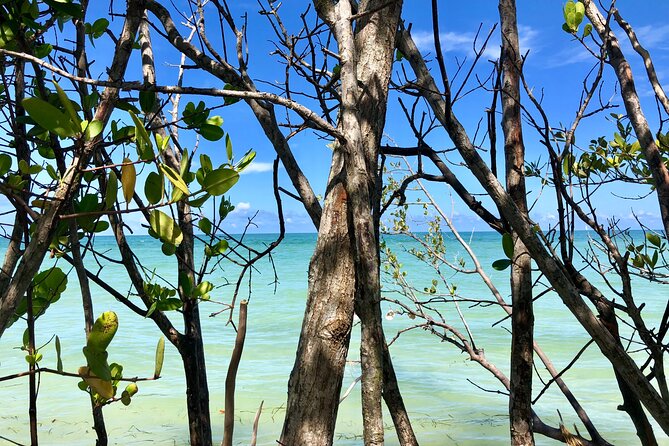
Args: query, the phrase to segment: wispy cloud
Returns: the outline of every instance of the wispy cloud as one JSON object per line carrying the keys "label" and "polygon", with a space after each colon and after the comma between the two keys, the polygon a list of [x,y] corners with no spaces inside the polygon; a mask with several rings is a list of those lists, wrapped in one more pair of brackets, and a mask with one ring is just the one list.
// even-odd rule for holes
{"label": "wispy cloud", "polygon": [[669,38],[669,24],[664,24],[660,25],[648,25],[637,27],[634,29],[638,39],[641,44],[648,49],[665,49],[669,48],[667,42]]}
{"label": "wispy cloud", "polygon": [[[480,50],[482,44],[487,36],[486,31],[482,29],[481,33],[477,36],[475,32],[454,32],[452,31],[440,33],[440,41],[443,53],[457,53],[474,54],[474,44],[476,41],[476,50]],[[538,43],[539,31],[530,26],[524,25],[518,25],[520,50],[523,54],[528,51],[537,52],[540,47]],[[424,51],[434,51],[434,34],[429,31],[423,31],[420,30],[412,32],[412,36],[419,50]],[[499,32],[496,31],[493,35],[488,43],[484,52],[484,56],[491,59],[495,59],[499,57],[500,51],[500,39]]]}
{"label": "wispy cloud", "polygon": [[242,175],[246,174],[257,173],[261,173],[271,171],[273,167],[273,163],[269,162],[253,162],[241,172]]}

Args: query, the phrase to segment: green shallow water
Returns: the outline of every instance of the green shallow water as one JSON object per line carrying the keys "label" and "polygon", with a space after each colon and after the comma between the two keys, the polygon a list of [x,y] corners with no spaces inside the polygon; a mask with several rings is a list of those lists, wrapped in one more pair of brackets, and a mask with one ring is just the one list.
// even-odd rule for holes
{"label": "green shallow water", "polygon": [[[314,234],[289,234],[273,256],[279,280],[275,294],[271,266],[263,261],[253,275],[253,291],[249,308],[249,326],[243,358],[238,374],[236,412],[236,444],[248,444],[254,414],[261,401],[265,403],[260,422],[258,444],[272,446],[279,435],[284,412],[288,376],[292,367],[305,303],[308,263],[316,239]],[[506,397],[477,389],[469,380],[490,391],[501,390],[493,376],[448,344],[419,329],[402,335],[392,346],[393,359],[403,394],[421,445],[498,445],[507,443]],[[186,445],[188,441],[184,378],[177,352],[168,345],[162,379],[141,384],[139,393],[128,408],[118,403],[104,409],[111,445]],[[616,408],[620,401],[612,371],[595,347],[590,347],[564,378],[606,439],[617,445],[638,445],[631,423]],[[42,374],[39,397],[40,440],[45,445],[94,445],[88,396],[76,388],[76,379]],[[153,324],[135,315],[94,286],[95,314],[112,309],[119,314],[120,328],[110,348],[110,360],[123,364],[125,377],[152,375],[155,346],[160,334]],[[64,369],[74,371],[85,363],[81,350],[85,342],[78,285],[72,275],[67,292],[38,322],[38,345],[57,334],[62,341]],[[555,296],[548,295],[537,301],[537,340],[560,369],[568,363],[588,337]],[[212,319],[206,315],[221,308],[213,302],[202,307],[215,438],[220,442],[223,422],[223,387],[234,336],[223,315]],[[493,327],[503,314],[497,307],[471,309],[462,305],[478,346],[485,349],[487,357],[506,373],[509,347],[508,320]],[[27,378],[0,382],[0,436],[22,443],[28,443]],[[362,445],[358,386],[340,406],[336,445]],[[24,327],[19,321],[0,339],[0,376],[25,370],[24,353],[14,347],[20,345]],[[165,258],[150,237],[131,237],[131,242],[141,260],[169,280],[175,279],[173,259]],[[536,411],[546,422],[557,424],[559,408],[569,426],[578,421],[561,394],[552,387],[536,405]],[[476,233],[472,242],[484,266],[501,256],[500,239],[495,233]],[[634,290],[649,301],[645,313],[658,319],[668,295],[663,288],[639,282]],[[99,276],[124,294],[130,287],[120,264],[106,263]],[[452,277],[463,296],[489,298],[489,293],[474,276]],[[421,287],[430,283],[430,273],[404,255],[409,280]],[[387,337],[412,324],[409,318],[399,317],[384,321]],[[98,249],[118,258],[112,238],[97,237]],[[45,347],[42,366],[55,368],[55,353],[52,345]],[[505,296],[508,292],[506,274],[488,270]],[[343,390],[359,375],[359,367],[353,362],[346,370]],[[212,300],[228,301],[233,289],[227,286],[212,292]],[[236,269],[230,267],[212,280],[218,285],[234,278]],[[407,240],[391,236],[388,243],[399,253],[409,245]],[[272,235],[252,235],[248,240],[258,245],[272,241]],[[448,321],[460,326],[453,307],[444,307]],[[354,334],[349,360],[356,360],[359,342]],[[463,249],[450,240],[448,255],[452,258]],[[387,445],[397,444],[392,427],[388,425]],[[538,436],[537,445],[559,444]],[[669,446],[669,440],[660,433],[660,444]],[[534,393],[542,387],[537,380]]]}

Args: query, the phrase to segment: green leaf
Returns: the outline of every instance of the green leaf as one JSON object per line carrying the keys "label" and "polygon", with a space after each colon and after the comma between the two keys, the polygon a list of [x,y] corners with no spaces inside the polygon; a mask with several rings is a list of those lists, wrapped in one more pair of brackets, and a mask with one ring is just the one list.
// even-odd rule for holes
{"label": "green leaf", "polygon": [[513,257],[514,251],[514,244],[512,236],[508,233],[504,233],[502,237],[502,244],[505,255],[510,259],[514,258]]}
{"label": "green leaf", "polygon": [[654,246],[659,248],[661,244],[661,239],[657,234],[651,233],[646,233],[646,239]]}
{"label": "green leaf", "polygon": [[135,135],[137,146],[137,150],[139,155],[142,160],[152,160],[155,156],[153,149],[153,145],[148,133],[142,122],[136,115],[133,111],[128,111],[132,119],[135,124]]}
{"label": "green leaf", "polygon": [[168,142],[169,144],[170,134],[165,137],[164,137],[157,132],[154,135],[156,143],[158,150],[162,152],[163,151],[167,148]]}
{"label": "green leaf", "polygon": [[228,191],[239,179],[239,173],[232,169],[221,167],[207,174],[204,179],[203,188],[210,194],[216,196],[222,195]]}
{"label": "green leaf", "polygon": [[141,110],[145,113],[149,113],[153,111],[156,103],[156,93],[151,91],[139,91],[139,99]]}
{"label": "green leaf", "polygon": [[204,234],[211,235],[212,225],[211,221],[208,218],[204,217],[203,218],[199,220],[198,225],[199,228]]}
{"label": "green leaf", "polygon": [[108,177],[107,186],[105,193],[105,207],[108,209],[112,209],[117,199],[118,185],[118,179],[116,173],[112,170],[111,170]]}
{"label": "green leaf", "polygon": [[157,302],[156,308],[161,311],[172,311],[180,309],[183,307],[183,302],[178,298],[167,298],[161,300]]}
{"label": "green leaf", "polygon": [[47,300],[51,302],[56,302],[65,290],[68,282],[66,274],[58,267],[52,267],[37,274],[33,279],[33,297],[35,298]]}
{"label": "green leaf", "polygon": [[589,23],[585,25],[582,38],[586,38],[587,37],[591,34],[592,30],[593,29],[591,24]]}
{"label": "green leaf", "polygon": [[191,194],[186,184],[180,175],[175,170],[170,167],[166,165],[161,163],[159,165],[159,169],[167,178],[173,185],[176,188],[187,195]]}
{"label": "green leaf", "polygon": [[[236,103],[240,101],[240,98],[234,97],[225,97],[224,100],[224,105],[231,105]],[[238,91],[239,90],[230,84],[226,84],[224,87],[224,90]]]}
{"label": "green leaf", "polygon": [[242,171],[254,160],[256,156],[256,152],[252,150],[249,150],[237,165],[236,167],[237,171],[241,172]]}
{"label": "green leaf", "polygon": [[184,149],[181,157],[179,173],[184,181],[185,182],[187,182],[185,178],[188,172],[189,164],[189,159],[188,150]]}
{"label": "green leaf", "polygon": [[12,157],[6,154],[0,154],[0,176],[3,176],[11,170],[12,162]]}
{"label": "green leaf", "polygon": [[150,214],[149,219],[150,227],[160,239],[164,242],[174,246],[178,246],[184,238],[180,228],[171,217],[159,210],[153,210]]}
{"label": "green leaf", "polygon": [[211,197],[210,195],[205,193],[204,195],[196,199],[189,199],[188,202],[191,207],[199,208]]}
{"label": "green leaf", "polygon": [[60,341],[58,336],[56,334],[55,339],[55,346],[57,358],[57,369],[58,373],[63,371],[63,367],[61,355],[61,346]]}
{"label": "green leaf", "polygon": [[103,131],[104,127],[104,123],[98,120],[94,120],[89,123],[85,129],[84,135],[86,140],[89,141],[96,137]]}
{"label": "green leaf", "polygon": [[229,162],[232,162],[233,158],[233,148],[230,136],[231,135],[227,134],[225,139],[226,147],[226,151],[227,157]]}
{"label": "green leaf", "polygon": [[156,350],[155,363],[154,374],[154,378],[160,377],[163,365],[164,357],[165,344],[165,340],[162,336],[158,342]]}
{"label": "green leaf", "polygon": [[83,349],[83,353],[86,358],[88,366],[93,373],[102,380],[107,381],[111,381],[111,372],[108,362],[107,364],[108,352],[105,350],[99,350],[92,348],[87,345]]}
{"label": "green leaf", "polygon": [[493,269],[500,271],[502,271],[508,268],[511,264],[511,260],[507,259],[499,259],[495,261],[494,261],[492,265]]}
{"label": "green leaf", "polygon": [[67,138],[75,135],[79,131],[74,129],[68,116],[49,103],[35,97],[23,99],[22,104],[24,108],[35,122],[42,127],[47,130],[54,133],[62,138]]}
{"label": "green leaf", "polygon": [[43,0],[43,2],[52,8],[62,16],[69,16],[77,18],[82,18],[82,8],[80,4],[74,3],[67,3],[60,0]]}
{"label": "green leaf", "polygon": [[213,283],[206,281],[204,281],[200,283],[192,290],[192,297],[195,297],[204,296],[211,291],[214,287]]}
{"label": "green leaf", "polygon": [[220,127],[205,123],[204,122],[198,130],[199,133],[206,139],[210,141],[217,141],[221,139],[226,134]]}
{"label": "green leaf", "polygon": [[212,162],[209,156],[205,154],[201,154],[200,157],[200,165],[202,169],[205,174],[213,170],[213,167]]}
{"label": "green leaf", "polygon": [[43,44],[41,45],[36,45],[34,53],[35,57],[37,57],[41,59],[46,57],[50,54],[54,47],[50,44]]}
{"label": "green leaf", "polygon": [[164,175],[154,172],[150,172],[147,177],[144,187],[145,196],[150,204],[156,204],[160,202],[163,198],[164,194]]}
{"label": "green leaf", "polygon": [[227,249],[228,249],[229,245],[227,240],[221,240],[215,244],[211,246],[207,245],[205,247],[205,255],[208,257],[213,257],[224,254]]}
{"label": "green leaf", "polygon": [[136,182],[136,170],[134,165],[129,158],[124,158],[123,162],[124,164],[121,169],[121,181],[123,192],[124,198],[126,202],[126,208],[132,200],[134,194]]}
{"label": "green leaf", "polygon": [[69,117],[73,128],[80,129],[82,121],[74,109],[72,103],[63,89],[59,85],[56,81],[51,81],[56,89],[59,100]]}

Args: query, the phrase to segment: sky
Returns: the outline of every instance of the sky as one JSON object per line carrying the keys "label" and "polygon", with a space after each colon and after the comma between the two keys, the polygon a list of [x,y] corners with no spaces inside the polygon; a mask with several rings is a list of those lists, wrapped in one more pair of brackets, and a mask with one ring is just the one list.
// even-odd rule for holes
{"label": "sky", "polygon": [[[518,1],[518,16],[521,50],[527,53],[525,76],[534,94],[540,96],[553,126],[571,124],[578,106],[584,77],[594,65],[592,58],[572,37],[561,29],[563,1],[526,1]],[[237,160],[249,149],[257,151],[257,157],[230,192],[230,201],[237,206],[224,225],[229,232],[239,232],[253,216],[253,232],[274,232],[278,230],[276,206],[272,189],[272,165],[275,153],[246,104],[241,102],[212,112],[222,116],[224,129],[232,139]],[[440,39],[448,71],[454,86],[458,87],[473,58],[472,42],[480,28],[479,42],[497,22],[497,3],[489,0],[458,2],[440,1]],[[284,79],[285,70],[278,57],[273,54],[275,37],[266,16],[259,14],[256,1],[231,1],[231,7],[240,24],[246,13],[249,62],[249,73],[260,89],[277,92],[276,85]],[[617,3],[622,14],[634,27],[641,42],[651,53],[661,82],[669,82],[669,25],[665,22],[669,14],[669,3],[661,1],[634,2],[626,0]],[[599,194],[597,204],[601,217],[618,217],[623,225],[634,225],[634,213],[650,227],[660,227],[658,207],[655,198],[638,199],[648,189],[617,186]],[[317,194],[324,194],[332,150],[326,146],[330,141],[310,132],[304,132],[291,140],[291,148]],[[410,26],[417,45],[429,60],[433,60],[434,48],[429,1],[424,0],[404,1],[404,26]],[[490,93],[479,90],[465,96],[455,104],[455,112],[470,134],[474,134],[490,104]],[[461,231],[486,230],[487,226],[471,214],[447,188],[440,186],[429,188],[449,212],[455,224]],[[392,93],[383,143],[400,146],[414,146],[415,140],[398,104],[398,94]],[[176,82],[179,54],[154,31],[153,36],[159,84],[170,85]],[[554,222],[556,206],[550,190],[541,191],[538,181],[529,181],[530,201],[537,199],[531,215],[542,227]],[[637,79],[637,86],[646,107],[649,121],[656,127],[658,121],[650,87],[646,81],[641,62],[626,42],[624,48]],[[288,232],[311,232],[315,229],[300,203],[284,195],[283,202],[286,224]],[[579,143],[601,136],[611,139],[615,127],[601,116],[585,120],[576,136]],[[285,0],[279,12],[289,33],[299,33],[302,25],[300,15],[310,2]],[[113,47],[110,39],[103,36],[89,54],[94,72],[100,72],[110,63]],[[499,28],[497,28],[474,74],[484,79],[490,71],[491,61],[499,56]],[[223,88],[221,81],[199,70],[186,69],[183,86]],[[524,129],[528,161],[548,159],[536,133],[527,124]],[[215,164],[225,162],[224,142],[199,141],[198,151],[210,154]],[[457,157],[448,155],[454,170],[463,183],[477,193],[483,192]],[[615,112],[624,113],[611,68],[607,67],[602,95],[606,98],[612,97],[619,106]],[[220,50],[222,46],[216,15],[207,15],[207,29],[213,45]],[[435,130],[429,140],[435,149],[450,149],[452,144],[443,130]],[[93,2],[86,21],[107,16],[109,6],[107,2]],[[190,15],[187,2],[175,0],[171,9],[175,22],[182,22],[177,11]],[[128,80],[140,79],[139,58],[137,53],[130,64]],[[399,79],[403,69],[409,69],[406,62],[394,64],[394,81]],[[125,218],[136,229],[143,222],[137,213]],[[182,132],[182,144],[192,148],[195,144],[194,137]],[[196,103],[201,99],[211,106],[221,105],[221,99],[191,98]],[[282,171],[280,175],[281,186],[293,190],[287,175]],[[412,223],[417,231],[424,225],[418,213]],[[122,22],[117,16],[110,28],[117,31]],[[116,2],[113,6],[119,13],[125,2]],[[462,91],[467,91],[476,82],[473,77]],[[181,34],[187,34],[189,29],[180,26]],[[458,75],[454,75],[459,65],[464,66]],[[9,204],[0,202],[0,211]],[[182,107],[190,100],[183,98]],[[307,99],[305,105],[315,105]],[[482,195],[482,202],[490,204]],[[622,41],[622,32],[616,30]],[[277,108],[277,115],[284,113]]]}

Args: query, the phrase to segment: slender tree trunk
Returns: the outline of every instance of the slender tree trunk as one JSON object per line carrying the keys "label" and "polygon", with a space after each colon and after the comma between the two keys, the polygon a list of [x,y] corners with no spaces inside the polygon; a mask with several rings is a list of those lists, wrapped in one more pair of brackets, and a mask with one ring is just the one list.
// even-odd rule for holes
{"label": "slender tree trunk", "polygon": [[[84,265],[79,241],[76,220],[74,219],[69,219],[70,245],[73,261],[80,287],[81,292],[85,326],[85,331],[87,338],[93,328],[94,320],[94,315],[93,306],[89,282]],[[97,436],[96,442],[96,446],[107,446],[108,442],[108,438],[103,414],[101,406],[96,405],[91,394],[91,407],[94,426],[93,426]]]}
{"label": "slender tree trunk", "polygon": [[392,418],[399,442],[401,446],[417,446],[418,443],[414,432],[401,394],[388,347],[384,341],[383,361],[384,385],[383,392],[384,400]]}
{"label": "slender tree trunk", "polygon": [[[511,444],[520,446],[534,445],[532,425],[533,334],[534,324],[532,293],[531,259],[524,244],[512,230],[513,249],[510,280],[513,312],[511,317],[512,333],[509,414],[510,422]],[[520,212],[527,216],[526,191],[524,173],[524,162],[525,150],[523,141],[520,102],[520,73],[522,66],[518,37],[515,0],[500,0],[499,7],[502,47],[501,57],[502,75],[502,126],[504,134],[504,144],[507,191]]]}
{"label": "slender tree trunk", "polygon": [[618,40],[608,24],[606,19],[597,8],[596,3],[591,0],[583,0],[585,7],[585,14],[606,46],[608,61],[613,68],[620,85],[621,93],[625,109],[641,147],[653,177],[665,235],[669,237],[669,170],[663,161],[663,157],[643,112],[635,85],[631,68],[622,51]]}

